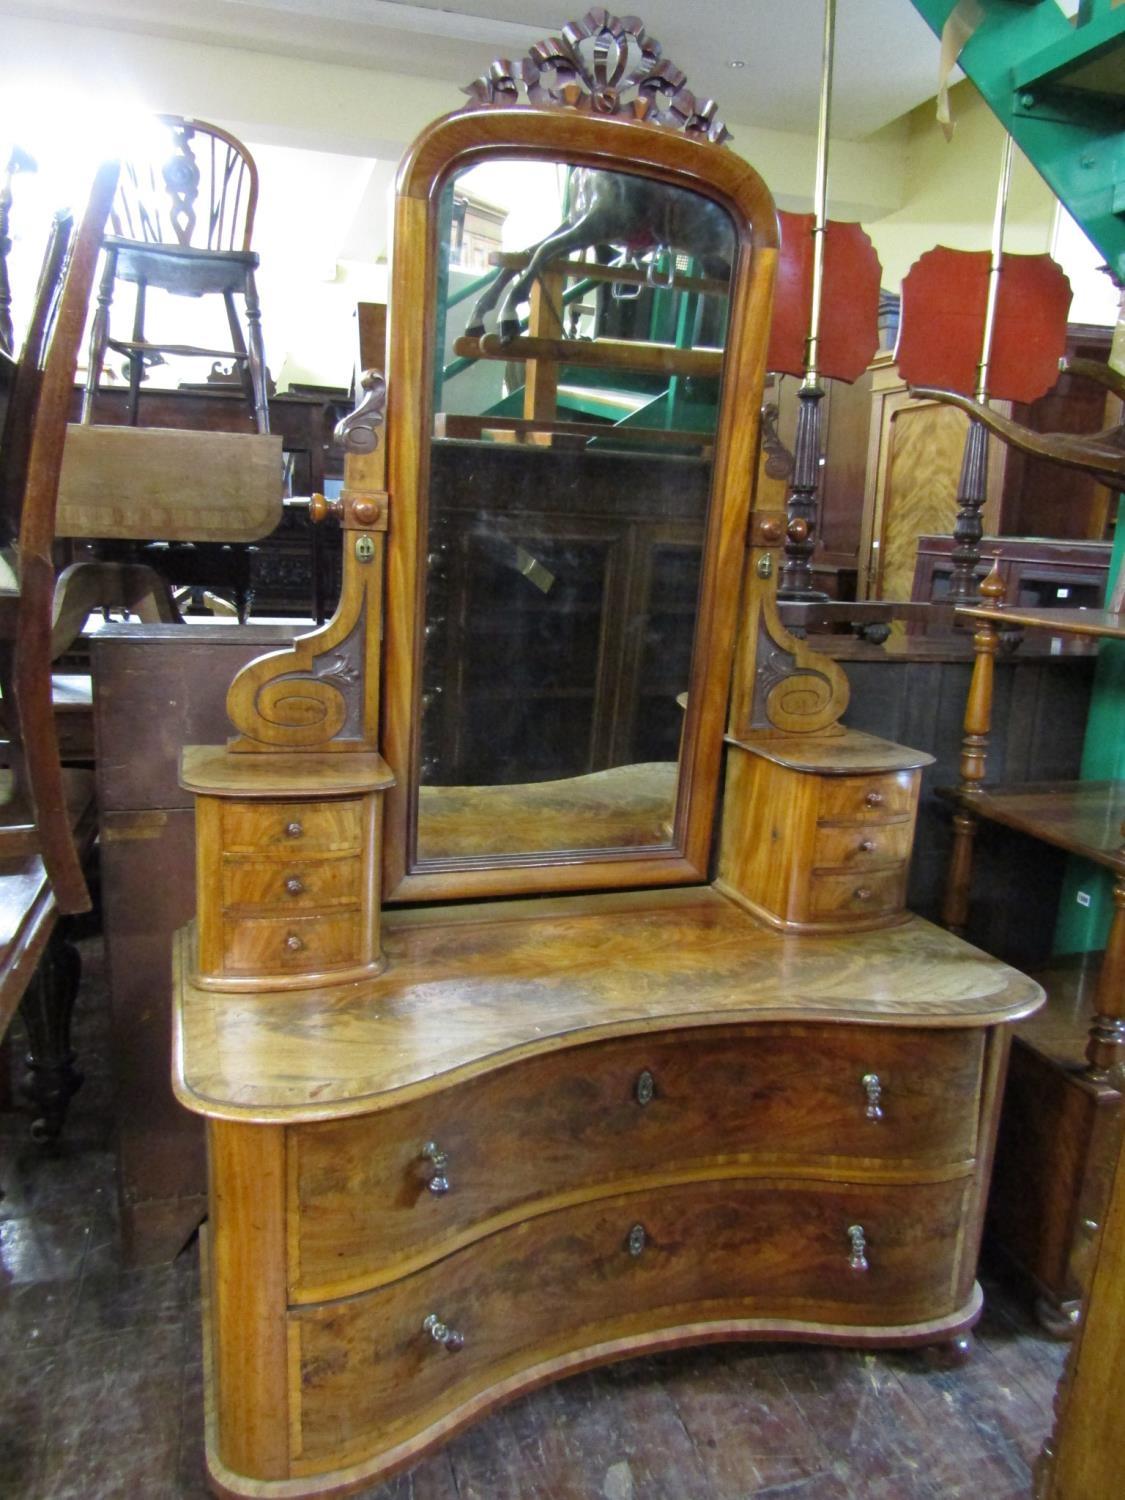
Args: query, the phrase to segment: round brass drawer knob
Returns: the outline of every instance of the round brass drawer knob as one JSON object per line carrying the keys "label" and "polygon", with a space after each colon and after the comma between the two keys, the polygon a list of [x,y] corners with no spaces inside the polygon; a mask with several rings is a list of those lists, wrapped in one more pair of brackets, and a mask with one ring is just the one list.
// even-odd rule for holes
{"label": "round brass drawer knob", "polygon": [[289,934],[285,939],[285,948],[291,952],[298,952],[304,949],[305,945],[304,941],[298,936],[294,934]]}
{"label": "round brass drawer knob", "polygon": [[301,895],[305,890],[305,886],[300,877],[294,875],[286,878],[285,883],[285,888],[288,894],[295,897]]}
{"label": "round brass drawer knob", "polygon": [[303,832],[303,825],[298,821],[290,821],[285,828],[285,833],[288,838],[298,838],[302,836]]}
{"label": "round brass drawer knob", "polygon": [[885,798],[882,792],[872,790],[867,793],[864,800],[867,806],[874,808],[883,805]]}

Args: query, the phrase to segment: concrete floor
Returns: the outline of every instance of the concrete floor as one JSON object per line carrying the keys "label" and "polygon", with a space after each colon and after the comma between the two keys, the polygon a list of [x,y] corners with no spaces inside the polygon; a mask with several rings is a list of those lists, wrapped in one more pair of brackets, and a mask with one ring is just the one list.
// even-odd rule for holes
{"label": "concrete floor", "polygon": [[[368,1500],[786,1500],[1007,1500],[1030,1495],[1031,1467],[1047,1430],[1065,1348],[1041,1335],[1023,1303],[1004,1285],[990,1280],[974,1360],[958,1371],[935,1370],[917,1353],[870,1353],[776,1345],[726,1345],[642,1359],[578,1376],[518,1401],[479,1424],[409,1473],[365,1493]],[[83,943],[85,972],[74,1032],[86,1083],[74,1101],[62,1144],[49,1153],[28,1142],[25,1119],[0,1114],[0,1497],[22,1500],[160,1500],[204,1496],[198,1259],[193,1245],[172,1264],[134,1271],[122,1268],[118,1246],[112,1144],[112,1093],[101,947]]]}

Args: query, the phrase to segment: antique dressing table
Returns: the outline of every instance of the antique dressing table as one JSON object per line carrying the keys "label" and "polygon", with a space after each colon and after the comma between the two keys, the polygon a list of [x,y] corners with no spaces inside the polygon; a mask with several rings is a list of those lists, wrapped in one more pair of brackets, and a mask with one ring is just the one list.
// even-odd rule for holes
{"label": "antique dressing table", "polygon": [[[1010,1025],[1041,1002],[1032,981],[902,909],[923,755],[842,728],[844,673],[781,628],[773,596],[787,519],[753,483],[777,230],[770,196],[754,170],[722,145],[723,127],[636,23],[595,11],[513,69],[500,63],[470,90],[470,107],[431,126],[406,156],[398,180],[388,382],[368,376],[340,505],[345,581],[338,614],[323,630],[244,668],[230,689],[231,743],[185,751],[182,782],[198,799],[198,916],[177,943],[175,1087],[181,1102],[207,1119],[211,1200],[206,1252],[209,1476],[221,1494],[299,1496],[346,1492],[390,1474],[506,1398],[599,1361],[706,1340],[772,1337],[887,1345],[957,1343],[980,1315],[975,1265]],[[464,202],[549,206],[541,222],[521,221],[523,253],[500,246],[499,333],[486,295],[460,331],[449,266]],[[468,367],[510,411],[521,399],[536,481],[504,491],[473,481],[492,443],[444,437],[465,398],[455,383]],[[637,400],[621,429],[568,419],[566,403],[598,377]],[[617,296],[600,249],[632,248]],[[463,475],[433,500],[435,473]]]}

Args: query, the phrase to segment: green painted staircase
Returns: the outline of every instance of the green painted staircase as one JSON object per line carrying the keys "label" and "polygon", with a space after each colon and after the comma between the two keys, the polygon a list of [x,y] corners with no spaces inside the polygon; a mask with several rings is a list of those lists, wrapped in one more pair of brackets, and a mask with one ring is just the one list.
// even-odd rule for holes
{"label": "green painted staircase", "polygon": [[[1119,281],[1125,281],[1125,5],[1108,0],[1082,0],[1073,19],[1068,19],[1056,0],[975,0],[963,9],[983,16],[961,53],[960,65],[1019,146],[1102,254]],[[910,0],[939,37],[959,0]]]}

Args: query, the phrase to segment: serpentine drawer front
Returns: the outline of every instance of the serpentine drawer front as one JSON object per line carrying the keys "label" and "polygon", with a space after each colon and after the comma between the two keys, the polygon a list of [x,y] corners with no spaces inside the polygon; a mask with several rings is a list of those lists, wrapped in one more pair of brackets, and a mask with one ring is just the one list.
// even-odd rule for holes
{"label": "serpentine drawer front", "polygon": [[665,1326],[757,1317],[859,1327],[865,1323],[908,1324],[954,1312],[970,1295],[973,1267],[959,1265],[959,1232],[971,1178],[903,1187],[794,1182],[781,1179],[712,1181],[617,1196],[517,1224],[384,1289],[290,1312],[290,1367],[300,1395],[292,1426],[291,1472],[309,1473],[354,1463],[433,1424],[485,1389],[530,1366],[572,1350]]}
{"label": "serpentine drawer front", "polygon": [[369,1116],[295,1126],[288,1133],[290,1222],[295,1226],[290,1291],[301,1302],[342,1295],[395,1277],[520,1215],[620,1189],[628,1181],[744,1171],[845,1171],[887,1181],[935,1174],[971,1160],[976,1152],[976,1112],[965,1104],[979,1093],[984,1040],[980,1029],[932,1031],[920,1046],[917,1033],[897,1028],[763,1024],[594,1043],[536,1057]]}
{"label": "serpentine drawer front", "polygon": [[821,779],[818,812],[819,822],[851,821],[878,822],[912,817],[914,809],[914,791],[916,780],[914,772],[903,771],[892,775],[851,776],[827,776]]}
{"label": "serpentine drawer front", "polygon": [[358,798],[330,803],[281,801],[260,805],[238,802],[226,803],[222,809],[223,850],[229,854],[247,853],[274,854],[286,859],[296,856],[345,850],[359,852],[362,830],[361,803]]}

